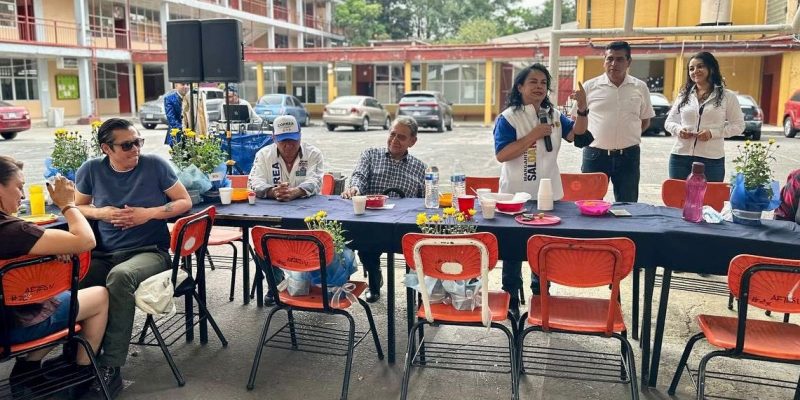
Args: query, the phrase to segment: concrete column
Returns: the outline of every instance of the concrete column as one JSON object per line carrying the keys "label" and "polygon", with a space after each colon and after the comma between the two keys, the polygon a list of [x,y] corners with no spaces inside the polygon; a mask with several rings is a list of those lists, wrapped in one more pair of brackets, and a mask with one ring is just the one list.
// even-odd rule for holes
{"label": "concrete column", "polygon": [[48,111],[52,105],[51,94],[49,87],[49,70],[48,59],[36,59],[37,66],[38,82],[38,97],[40,101],[42,113],[42,117],[46,117]]}
{"label": "concrete column", "polygon": [[93,102],[95,101],[93,87],[92,76],[93,78],[91,60],[88,58],[78,58],[78,66],[80,102],[80,116],[87,116],[93,114]]}
{"label": "concrete column", "polygon": [[329,104],[331,102],[337,97],[337,86],[335,68],[335,63],[328,63],[327,68],[327,74],[328,96],[327,100]]}
{"label": "concrete column", "polygon": [[304,33],[300,32],[298,32],[297,37],[297,48],[299,49],[303,49],[304,47]]}
{"label": "concrete column", "polygon": [[88,19],[88,11],[85,0],[74,0],[74,12],[75,22],[77,26],[77,44],[80,46],[89,46],[88,35],[87,33],[89,28]]}
{"label": "concrete column", "polygon": [[145,101],[144,84],[144,79],[143,66],[141,63],[133,64],[133,69],[129,65],[129,70],[133,72],[133,76],[135,91],[130,91],[132,94],[135,92],[135,102],[136,110],[137,112]]}
{"label": "concrete column", "polygon": [[325,4],[325,17],[324,29],[327,33],[332,31],[332,2],[330,1],[326,1]]}
{"label": "concrete column", "polygon": [[162,33],[161,38],[162,45],[165,50],[167,46],[167,38],[166,34],[167,30],[167,22],[169,19],[169,2],[162,2],[160,9],[160,28]]}
{"label": "concrete column", "polygon": [[275,47],[275,27],[273,26],[269,26],[268,29],[268,48],[270,49],[274,49]]}
{"label": "concrete column", "polygon": [[267,12],[267,17],[272,18],[274,18],[274,1],[272,0],[266,0]]}
{"label": "concrete column", "polygon": [[264,78],[263,63],[260,62],[256,64],[256,73],[257,95],[257,99],[260,99],[264,94]]}
{"label": "concrete column", "polygon": [[139,110],[139,106],[140,104],[136,102],[137,93],[140,91],[136,90],[136,86],[134,81],[135,79],[133,71],[134,66],[131,62],[127,65],[128,77],[129,94],[130,100],[129,98],[130,103],[133,107],[132,108],[132,114],[136,115]]}
{"label": "concrete column", "polygon": [[407,60],[405,61],[404,62],[404,92],[408,92],[412,90],[412,76],[411,78],[412,68],[411,61]]}
{"label": "concrete column", "polygon": [[680,91],[681,87],[685,84],[686,68],[685,60],[682,54],[675,57],[674,68],[674,76],[673,85],[672,100],[676,99]]}
{"label": "concrete column", "polygon": [[[165,92],[172,88],[172,84],[169,78],[167,64],[162,65],[163,73],[163,85],[164,89],[163,92]],[[142,72],[141,76],[143,77],[144,75]]]}
{"label": "concrete column", "polygon": [[[42,0],[34,0],[33,5],[33,16],[39,16],[44,15]],[[36,24],[35,31],[36,38],[44,38],[46,34],[45,28],[44,24]]]}
{"label": "concrete column", "polygon": [[493,67],[493,60],[490,58],[485,61],[485,76],[484,99],[484,126],[491,126],[492,122],[492,90],[494,78]]}
{"label": "concrete column", "polygon": [[295,18],[296,18],[295,22],[296,24],[301,26],[305,26],[304,15],[304,7],[303,0],[295,0]]}

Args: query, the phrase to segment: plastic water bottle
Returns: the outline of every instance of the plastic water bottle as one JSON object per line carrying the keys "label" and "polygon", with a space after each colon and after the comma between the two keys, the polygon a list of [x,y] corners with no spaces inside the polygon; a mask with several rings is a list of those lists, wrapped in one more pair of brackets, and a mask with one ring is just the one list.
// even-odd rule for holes
{"label": "plastic water bottle", "polygon": [[430,166],[426,169],[425,176],[425,200],[424,198],[425,207],[431,209],[436,209],[439,205],[439,177],[438,168],[434,166]]}
{"label": "plastic water bottle", "polygon": [[683,209],[683,219],[688,221],[697,223],[703,220],[702,215],[703,201],[707,186],[706,178],[704,172],[704,164],[699,162],[692,163],[692,172],[688,177],[686,183],[686,196]]}
{"label": "plastic water bottle", "polygon": [[464,171],[459,161],[455,162],[453,170],[450,181],[451,180],[453,196],[453,204],[457,204],[457,198],[466,194],[466,187],[465,176]]}

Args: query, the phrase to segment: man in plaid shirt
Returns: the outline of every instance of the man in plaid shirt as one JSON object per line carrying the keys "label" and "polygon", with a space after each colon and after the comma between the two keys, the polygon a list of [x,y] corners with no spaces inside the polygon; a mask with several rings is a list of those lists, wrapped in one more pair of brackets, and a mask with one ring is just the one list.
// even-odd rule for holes
{"label": "man in plaid shirt", "polygon": [[[369,148],[362,153],[350,179],[349,188],[343,191],[342,198],[350,198],[355,195],[384,194],[390,192],[406,197],[420,198],[424,196],[424,182],[425,164],[418,159],[408,153],[408,149],[416,143],[418,126],[413,118],[406,116],[398,116],[392,125],[386,148]],[[359,255],[361,262],[368,273],[370,290],[366,298],[369,303],[376,302],[380,296],[380,289],[383,283],[382,275],[380,269],[380,252],[360,250]]]}

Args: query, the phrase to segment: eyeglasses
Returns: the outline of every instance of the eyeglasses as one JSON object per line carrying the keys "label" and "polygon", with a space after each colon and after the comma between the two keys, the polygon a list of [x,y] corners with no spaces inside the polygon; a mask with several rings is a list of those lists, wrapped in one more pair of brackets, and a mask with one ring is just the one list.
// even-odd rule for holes
{"label": "eyeglasses", "polygon": [[138,138],[132,141],[120,143],[109,143],[109,145],[113,147],[114,145],[120,146],[123,151],[130,151],[135,145],[137,148],[141,148],[144,144],[145,139],[143,138]]}

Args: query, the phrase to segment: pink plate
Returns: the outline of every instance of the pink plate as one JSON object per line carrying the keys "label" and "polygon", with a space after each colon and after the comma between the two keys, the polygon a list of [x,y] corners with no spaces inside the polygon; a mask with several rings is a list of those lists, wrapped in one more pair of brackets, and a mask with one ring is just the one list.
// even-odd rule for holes
{"label": "pink plate", "polygon": [[534,219],[528,219],[520,215],[516,215],[515,220],[519,223],[525,225],[553,225],[561,223],[561,218],[557,216],[553,215],[545,214],[542,218],[538,218],[538,214],[534,214]]}

